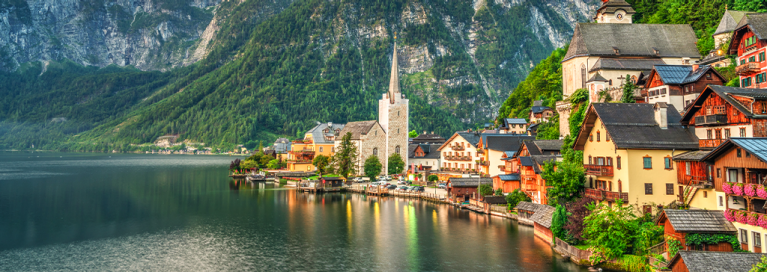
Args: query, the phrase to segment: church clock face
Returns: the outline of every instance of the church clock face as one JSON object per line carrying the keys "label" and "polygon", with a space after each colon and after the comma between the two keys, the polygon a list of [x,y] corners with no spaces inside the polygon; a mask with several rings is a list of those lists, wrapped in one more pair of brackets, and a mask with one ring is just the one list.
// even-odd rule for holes
{"label": "church clock face", "polygon": [[622,20],[623,19],[623,15],[619,13],[619,15],[618,13],[616,17],[618,20]]}

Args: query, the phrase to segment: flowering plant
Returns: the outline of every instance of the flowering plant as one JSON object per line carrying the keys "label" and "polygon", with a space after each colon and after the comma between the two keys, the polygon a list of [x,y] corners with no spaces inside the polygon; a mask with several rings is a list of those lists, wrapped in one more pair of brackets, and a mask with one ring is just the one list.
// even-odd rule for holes
{"label": "flowering plant", "polygon": [[736,183],[738,184],[734,184],[732,187],[733,194],[740,196],[744,195],[743,194],[743,184],[741,183]]}
{"label": "flowering plant", "polygon": [[723,191],[727,194],[732,194],[733,192],[732,187],[732,183],[728,182],[725,182],[722,186]]}
{"label": "flowering plant", "polygon": [[732,222],[736,221],[735,220],[734,210],[726,210],[724,213],[724,217],[725,217],[727,221]]}
{"label": "flowering plant", "polygon": [[745,211],[736,211],[735,213],[735,217],[736,221],[740,223],[747,224],[746,214]]}
{"label": "flowering plant", "polygon": [[767,216],[763,215],[758,216],[757,225],[763,228],[767,228]]}
{"label": "flowering plant", "polygon": [[758,216],[756,213],[751,213],[747,215],[747,223],[750,225],[757,226]]}
{"label": "flowering plant", "polygon": [[744,191],[745,195],[752,197],[756,195],[756,185],[754,184],[748,184],[744,185]]}
{"label": "flowering plant", "polygon": [[760,184],[757,187],[756,193],[758,197],[763,198],[767,198],[767,191],[764,186]]}

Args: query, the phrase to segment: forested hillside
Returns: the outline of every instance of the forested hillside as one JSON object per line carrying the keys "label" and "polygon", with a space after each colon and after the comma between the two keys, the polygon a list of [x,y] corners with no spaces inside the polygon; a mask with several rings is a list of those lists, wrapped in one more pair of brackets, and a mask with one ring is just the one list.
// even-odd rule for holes
{"label": "forested hillside", "polygon": [[0,75],[8,83],[0,87],[0,145],[6,148],[31,148],[82,150],[130,149],[131,144],[151,143],[161,135],[178,134],[181,139],[215,145],[243,143],[253,140],[271,141],[279,136],[301,134],[318,122],[344,122],[376,119],[376,102],[387,88],[395,33],[397,37],[402,89],[411,101],[411,129],[435,131],[444,136],[489,120],[513,87],[529,72],[533,65],[567,40],[572,32],[571,23],[588,20],[587,14],[594,10],[598,1],[495,1],[357,0],[334,1],[320,0],[299,0],[271,16],[253,16],[271,1],[249,0],[244,2],[226,1],[217,6],[214,20],[217,25],[215,39],[209,41],[205,58],[187,67],[173,69],[168,72],[144,72],[130,68],[109,67],[102,69],[81,66],[62,60],[50,64],[28,63],[11,73],[5,72]]}

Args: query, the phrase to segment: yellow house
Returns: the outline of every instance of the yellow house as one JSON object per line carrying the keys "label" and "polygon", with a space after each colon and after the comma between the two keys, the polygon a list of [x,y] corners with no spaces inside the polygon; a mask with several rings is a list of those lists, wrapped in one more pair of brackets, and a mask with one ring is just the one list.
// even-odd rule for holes
{"label": "yellow house", "polygon": [[290,150],[288,153],[287,168],[290,171],[314,171],[317,169],[312,165],[312,161],[317,155],[333,156],[335,151],[334,142],[345,125],[344,124],[322,123],[306,132],[303,140],[296,140],[292,142]]}
{"label": "yellow house", "polygon": [[457,132],[436,150],[440,153],[440,170],[441,178],[456,177],[460,177],[464,174],[472,174],[476,173],[481,164],[485,164],[481,152],[476,148],[481,136],[480,132],[473,132],[470,130]]}
{"label": "yellow house", "polygon": [[574,144],[574,150],[583,150],[583,163],[587,177],[585,196],[599,201],[616,202],[619,198],[626,204],[631,204],[642,208],[644,212],[651,212],[654,205],[666,205],[678,199],[677,176],[673,161],[674,154],[698,149],[698,140],[693,131],[679,124],[681,117],[673,106],[661,102],[656,104],[592,103],[589,107]]}
{"label": "yellow house", "polygon": [[535,137],[522,134],[497,134],[483,133],[477,147],[481,156],[479,160],[485,162],[478,165],[481,173],[493,177],[498,175],[505,174],[503,167],[505,167],[505,161],[502,160],[505,152],[515,152],[520,149],[524,141],[531,141],[535,140]]}

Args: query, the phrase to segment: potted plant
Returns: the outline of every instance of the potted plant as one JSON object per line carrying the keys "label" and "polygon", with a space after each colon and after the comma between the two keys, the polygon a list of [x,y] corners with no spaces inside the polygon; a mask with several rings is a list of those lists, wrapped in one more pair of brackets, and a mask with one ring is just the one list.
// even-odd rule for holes
{"label": "potted plant", "polygon": [[737,211],[735,212],[735,216],[736,222],[737,222],[741,223],[746,224],[748,223],[746,217],[746,212],[744,211]]}
{"label": "potted plant", "polygon": [[743,194],[743,184],[741,183],[737,183],[732,186],[733,195],[734,194],[738,196],[742,196]]}
{"label": "potted plant", "polygon": [[758,197],[763,198],[767,198],[767,191],[764,186],[764,185],[759,184],[758,186],[757,184],[756,194]]}
{"label": "potted plant", "polygon": [[733,184],[730,182],[725,182],[722,186],[723,191],[727,194],[732,194],[733,192]]}
{"label": "potted plant", "polygon": [[763,214],[758,216],[757,225],[763,228],[767,228],[767,215],[766,215]]}
{"label": "potted plant", "polygon": [[747,214],[747,223],[750,225],[757,226],[758,218],[758,214],[754,213],[751,213]]}
{"label": "potted plant", "polygon": [[725,217],[727,221],[731,222],[735,222],[735,219],[734,210],[729,209],[724,212],[724,217]]}
{"label": "potted plant", "polygon": [[756,185],[754,184],[745,184],[744,187],[744,191],[745,195],[752,197],[756,195]]}

